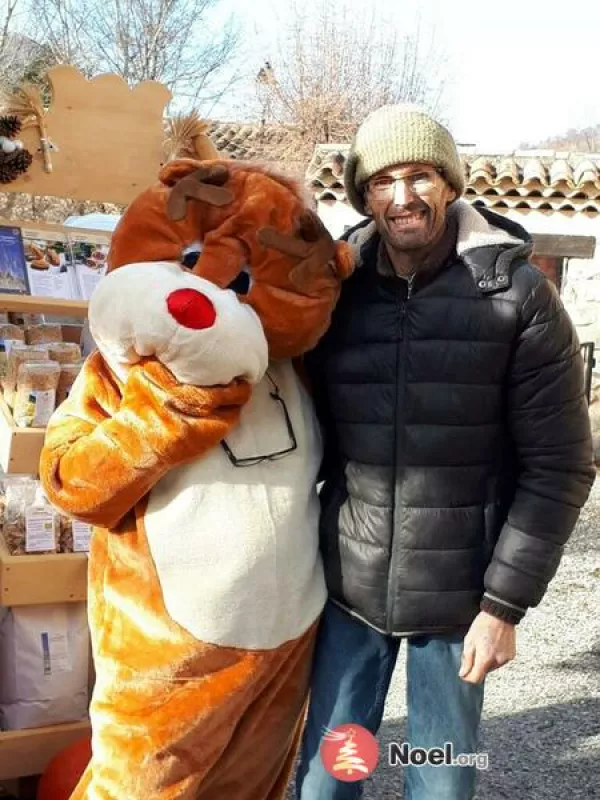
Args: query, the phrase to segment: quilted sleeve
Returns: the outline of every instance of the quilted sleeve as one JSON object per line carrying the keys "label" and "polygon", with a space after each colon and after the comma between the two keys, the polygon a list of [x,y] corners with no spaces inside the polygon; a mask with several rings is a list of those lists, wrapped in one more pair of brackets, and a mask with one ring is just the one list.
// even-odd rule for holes
{"label": "quilted sleeve", "polygon": [[541,277],[523,306],[521,331],[517,341],[507,389],[509,423],[519,466],[516,493],[485,575],[485,593],[481,608],[507,619],[519,620],[528,608],[539,603],[558,567],[564,548],[587,498],[595,477],[589,416],[584,392],[583,365],[576,333],[554,287]]}
{"label": "quilted sleeve", "polygon": [[40,477],[46,493],[52,503],[65,512],[85,522],[112,528],[125,516],[170,469],[198,458],[218,444],[238,421],[241,408],[250,397],[251,387],[243,381],[233,381],[230,385],[207,388],[179,384],[165,367],[153,359],[142,362],[131,369],[122,390],[98,353],[94,353],[87,361],[68,398],[54,414],[48,426],[40,463]]}

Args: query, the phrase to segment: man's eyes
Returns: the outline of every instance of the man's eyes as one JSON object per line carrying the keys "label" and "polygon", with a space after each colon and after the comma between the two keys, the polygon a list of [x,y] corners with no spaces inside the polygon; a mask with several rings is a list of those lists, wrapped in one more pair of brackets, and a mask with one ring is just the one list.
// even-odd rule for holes
{"label": "man's eyes", "polygon": [[419,183],[428,182],[431,180],[431,176],[427,173],[418,173],[396,178],[392,177],[384,177],[377,179],[374,183],[375,186],[389,187],[396,181],[405,181],[411,183]]}

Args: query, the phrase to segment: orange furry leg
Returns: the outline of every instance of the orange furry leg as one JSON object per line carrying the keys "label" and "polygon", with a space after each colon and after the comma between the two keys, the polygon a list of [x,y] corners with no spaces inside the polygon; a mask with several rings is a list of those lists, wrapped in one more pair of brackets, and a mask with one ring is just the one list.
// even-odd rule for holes
{"label": "orange furry leg", "polygon": [[91,781],[91,767],[88,765],[72,795],[71,794],[70,800],[85,800],[88,796],[87,792]]}
{"label": "orange furry leg", "polygon": [[92,710],[94,756],[71,800],[198,800],[282,800],[296,753],[305,712],[316,627],[316,623],[305,634],[273,651],[245,651],[199,644],[199,652],[192,673],[175,681],[152,680],[97,684]]}
{"label": "orange furry leg", "polygon": [[285,665],[268,683],[260,685],[255,700],[242,717],[228,746],[201,786],[195,800],[221,800],[227,796],[239,800],[284,800],[299,746],[306,712],[311,663],[316,630],[314,625],[301,639]]}

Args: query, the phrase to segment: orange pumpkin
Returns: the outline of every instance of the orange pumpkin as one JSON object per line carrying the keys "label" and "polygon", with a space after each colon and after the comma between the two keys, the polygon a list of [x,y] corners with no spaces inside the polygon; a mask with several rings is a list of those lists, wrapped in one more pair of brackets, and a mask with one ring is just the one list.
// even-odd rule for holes
{"label": "orange pumpkin", "polygon": [[89,736],[76,741],[59,752],[51,761],[44,772],[38,785],[37,800],[69,800],[91,757],[91,740]]}

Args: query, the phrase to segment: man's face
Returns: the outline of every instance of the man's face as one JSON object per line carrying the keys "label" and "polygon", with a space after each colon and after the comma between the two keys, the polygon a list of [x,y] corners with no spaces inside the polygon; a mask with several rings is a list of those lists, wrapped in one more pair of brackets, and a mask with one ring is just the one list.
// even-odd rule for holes
{"label": "man's face", "polygon": [[425,248],[436,241],[444,230],[447,207],[456,197],[456,193],[434,167],[424,164],[400,164],[378,172],[367,183],[365,191],[365,203],[368,213],[372,215],[380,234],[388,246],[399,251],[407,251]]}

